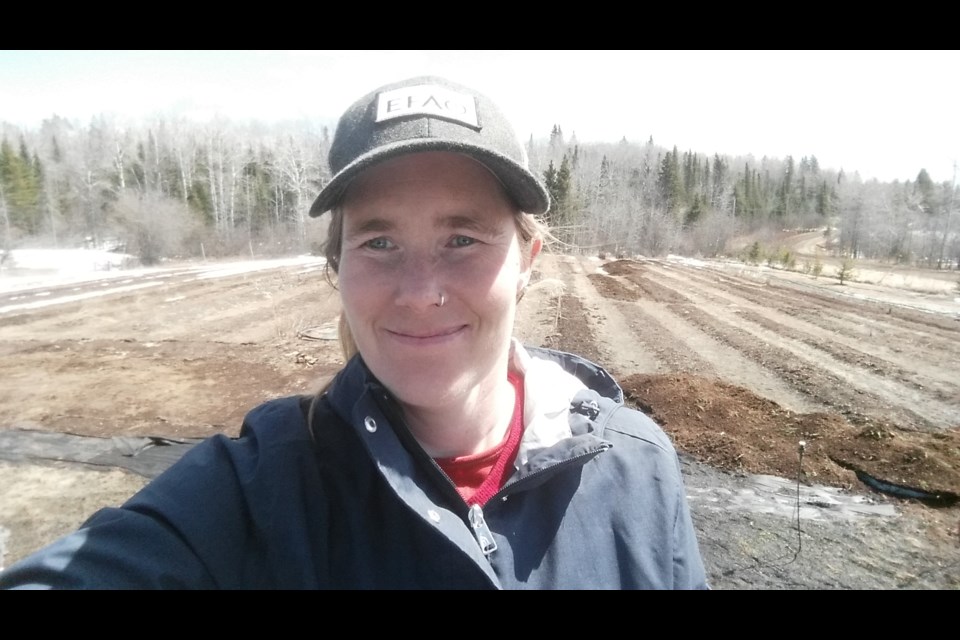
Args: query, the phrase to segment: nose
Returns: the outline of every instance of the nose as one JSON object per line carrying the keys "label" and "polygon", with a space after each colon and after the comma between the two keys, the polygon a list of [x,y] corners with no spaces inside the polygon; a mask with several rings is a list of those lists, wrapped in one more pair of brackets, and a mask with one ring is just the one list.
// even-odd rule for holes
{"label": "nose", "polygon": [[395,304],[417,311],[423,311],[438,307],[441,295],[448,296],[442,285],[443,275],[440,262],[433,255],[408,255],[398,264],[396,272]]}

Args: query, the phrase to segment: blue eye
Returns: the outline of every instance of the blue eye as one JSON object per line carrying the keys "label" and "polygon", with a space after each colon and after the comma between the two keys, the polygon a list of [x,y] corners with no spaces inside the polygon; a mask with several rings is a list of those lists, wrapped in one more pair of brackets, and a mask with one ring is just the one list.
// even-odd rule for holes
{"label": "blue eye", "polygon": [[473,238],[466,236],[458,235],[451,240],[451,244],[456,247],[464,247],[469,246],[475,243],[477,241]]}
{"label": "blue eye", "polygon": [[377,237],[379,238],[374,238],[365,242],[364,245],[365,246],[372,249],[382,250],[390,248],[390,241],[383,237]]}

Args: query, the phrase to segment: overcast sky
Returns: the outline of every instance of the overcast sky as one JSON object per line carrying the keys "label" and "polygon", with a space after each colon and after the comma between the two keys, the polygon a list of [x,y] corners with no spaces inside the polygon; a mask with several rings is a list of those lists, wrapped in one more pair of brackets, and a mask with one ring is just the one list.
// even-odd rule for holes
{"label": "overcast sky", "polygon": [[546,138],[555,123],[582,142],[646,141],[651,135],[656,144],[696,153],[800,158],[815,155],[822,167],[858,171],[864,180],[913,180],[923,167],[936,182],[953,181],[954,162],[960,163],[960,51],[36,51],[0,50],[0,121],[33,128],[54,114],[87,124],[94,115],[105,114],[133,121],[156,114],[181,115],[200,122],[217,114],[236,121],[300,118],[331,122],[356,98],[381,84],[419,74],[438,74],[477,88],[497,101],[513,120],[520,137]]}

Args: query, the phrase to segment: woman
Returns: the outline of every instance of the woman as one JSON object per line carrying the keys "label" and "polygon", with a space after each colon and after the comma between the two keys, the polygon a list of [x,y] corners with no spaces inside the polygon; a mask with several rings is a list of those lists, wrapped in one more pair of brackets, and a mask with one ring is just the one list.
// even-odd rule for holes
{"label": "woman", "polygon": [[101,510],[77,531],[0,574],[0,586],[159,588],[707,588],[676,455],[664,432],[644,415],[624,406],[619,386],[599,367],[570,354],[523,347],[512,336],[516,309],[544,239],[534,216],[547,212],[550,198],[526,165],[524,149],[496,105],[470,89],[439,78],[416,78],[377,89],[354,103],[341,118],[328,159],[334,175],[316,199],[310,215],[331,214],[327,259],[341,296],[343,340],[349,361],[321,394],[268,401],[248,414],[238,439],[216,436],[199,445],[120,508]]}

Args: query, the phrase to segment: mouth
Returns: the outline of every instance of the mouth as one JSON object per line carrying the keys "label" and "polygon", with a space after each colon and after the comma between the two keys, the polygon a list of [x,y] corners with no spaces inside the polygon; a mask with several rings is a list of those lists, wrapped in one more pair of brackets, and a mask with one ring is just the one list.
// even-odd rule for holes
{"label": "mouth", "polygon": [[419,346],[425,346],[444,343],[459,336],[462,332],[466,330],[467,325],[455,325],[457,326],[435,328],[407,330],[385,330],[388,335],[399,342]]}

